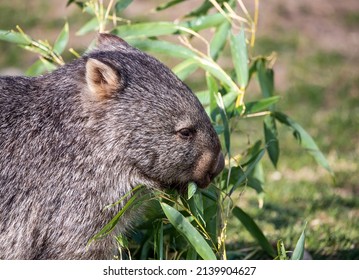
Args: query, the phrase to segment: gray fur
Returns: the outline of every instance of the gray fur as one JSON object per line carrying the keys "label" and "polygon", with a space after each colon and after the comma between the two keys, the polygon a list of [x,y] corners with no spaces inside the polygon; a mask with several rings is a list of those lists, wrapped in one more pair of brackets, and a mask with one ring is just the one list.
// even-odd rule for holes
{"label": "gray fur", "polygon": [[[0,259],[103,259],[112,257],[113,238],[109,237],[99,241],[86,249],[87,242],[96,233],[115,215],[121,206],[102,211],[105,206],[115,202],[132,188],[142,183],[152,188],[171,188],[184,189],[189,181],[195,181],[201,187],[205,187],[223,168],[223,159],[218,138],[201,104],[195,96],[168,68],[152,57],[132,47],[117,37],[102,34],[97,48],[78,59],[46,75],[34,78],[22,77],[0,77]],[[90,93],[86,78],[86,64],[90,57],[109,66],[118,77],[119,83],[115,92],[111,92],[104,98],[98,98]],[[130,226],[132,218],[128,216],[120,222],[119,231],[124,232]],[[189,137],[180,133],[182,128],[191,128]]]}

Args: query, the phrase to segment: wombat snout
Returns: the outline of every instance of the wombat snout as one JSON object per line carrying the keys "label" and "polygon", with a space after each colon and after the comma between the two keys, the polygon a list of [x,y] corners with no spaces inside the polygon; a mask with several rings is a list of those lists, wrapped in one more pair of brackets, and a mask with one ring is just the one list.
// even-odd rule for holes
{"label": "wombat snout", "polygon": [[223,169],[225,164],[224,157],[221,151],[214,157],[213,155],[209,156],[209,154],[204,154],[200,159],[194,173],[194,182],[201,188],[207,188],[210,183]]}

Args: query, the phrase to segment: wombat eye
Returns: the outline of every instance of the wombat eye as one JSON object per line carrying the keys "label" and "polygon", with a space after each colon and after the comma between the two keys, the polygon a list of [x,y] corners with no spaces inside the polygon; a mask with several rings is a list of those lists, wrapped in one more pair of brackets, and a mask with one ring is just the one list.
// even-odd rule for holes
{"label": "wombat eye", "polygon": [[184,128],[180,130],[176,133],[183,139],[188,139],[192,137],[194,133],[195,132],[191,129],[187,128]]}

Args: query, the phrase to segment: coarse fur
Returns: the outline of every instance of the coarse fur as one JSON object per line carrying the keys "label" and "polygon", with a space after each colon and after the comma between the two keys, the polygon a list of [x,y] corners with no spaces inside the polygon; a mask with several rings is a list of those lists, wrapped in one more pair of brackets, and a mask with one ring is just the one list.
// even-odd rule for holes
{"label": "coarse fur", "polygon": [[[107,237],[94,243],[86,249],[87,242],[120,210],[121,205],[104,210],[105,206],[115,202],[134,187],[141,184],[154,188],[185,188],[189,181],[194,181],[201,187],[206,187],[223,168],[224,163],[220,148],[220,143],[208,117],[199,101],[186,85],[179,80],[168,68],[154,58],[132,47],[115,35],[101,34],[96,48],[78,59],[48,74],[34,78],[24,77],[0,77],[0,259],[104,259],[113,257],[113,237]],[[119,232],[125,232],[133,220],[131,214],[120,221]]]}

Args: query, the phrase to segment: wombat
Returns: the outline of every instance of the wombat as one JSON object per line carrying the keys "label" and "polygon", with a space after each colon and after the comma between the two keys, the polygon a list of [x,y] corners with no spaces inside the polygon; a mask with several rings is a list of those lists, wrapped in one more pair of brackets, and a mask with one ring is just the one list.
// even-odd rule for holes
{"label": "wombat", "polygon": [[[106,259],[112,257],[113,237],[105,238],[86,248],[87,243],[119,210],[116,206],[104,211],[105,206],[115,202],[137,185],[142,184],[152,188],[171,188],[183,190],[191,180],[202,188],[208,186],[211,180],[223,170],[224,162],[218,137],[202,105],[188,87],[165,66],[154,58],[131,46],[116,35],[100,34],[95,48],[78,59],[48,74],[37,77],[0,77],[0,259]],[[119,232],[125,232],[134,218],[129,215],[118,224]]]}

